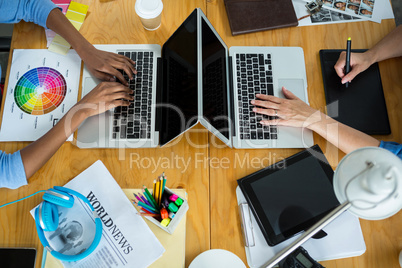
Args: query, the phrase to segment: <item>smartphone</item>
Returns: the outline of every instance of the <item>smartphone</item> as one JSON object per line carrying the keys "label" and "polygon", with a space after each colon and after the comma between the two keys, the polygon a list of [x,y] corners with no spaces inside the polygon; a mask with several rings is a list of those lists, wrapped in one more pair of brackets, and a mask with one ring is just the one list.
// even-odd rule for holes
{"label": "smartphone", "polygon": [[36,254],[36,249],[34,248],[0,248],[0,261],[1,265],[0,266],[3,268],[35,268]]}

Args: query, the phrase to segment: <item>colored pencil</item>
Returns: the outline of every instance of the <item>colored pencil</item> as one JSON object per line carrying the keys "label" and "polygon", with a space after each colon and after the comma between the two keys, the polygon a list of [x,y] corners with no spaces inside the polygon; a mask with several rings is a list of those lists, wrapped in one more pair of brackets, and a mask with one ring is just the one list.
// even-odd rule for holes
{"label": "colored pencil", "polygon": [[156,181],[156,195],[155,199],[158,206],[160,205],[160,182],[159,177]]}
{"label": "colored pencil", "polygon": [[162,201],[163,189],[163,179],[161,175],[160,180],[160,184],[159,199],[159,207]]}
{"label": "colored pencil", "polygon": [[135,203],[149,211],[153,212],[154,213],[159,213],[159,211],[152,207],[140,201],[135,201]]}
{"label": "colored pencil", "polygon": [[155,200],[152,195],[144,185],[143,187],[143,192],[146,197],[147,198],[154,208],[158,209],[158,207]]}
{"label": "colored pencil", "polygon": [[150,206],[154,206],[140,193],[139,194],[139,197],[142,199],[140,200],[139,201],[143,200],[141,201],[143,202]]}
{"label": "colored pencil", "polygon": [[146,212],[147,213],[154,213],[150,211],[149,211],[144,208],[140,206],[138,206],[138,205],[134,199],[131,199],[134,205],[136,205],[136,208],[137,206],[139,210],[142,210]]}
{"label": "colored pencil", "polygon": [[154,217],[159,216],[159,214],[151,213],[137,213],[138,215],[143,216],[149,216]]}
{"label": "colored pencil", "polygon": [[154,180],[153,183],[153,197],[156,201],[156,180]]}
{"label": "colored pencil", "polygon": [[138,201],[140,201],[142,200],[138,197],[140,196],[137,196],[134,192],[133,194]]}
{"label": "colored pencil", "polygon": [[162,196],[163,198],[164,190],[165,190],[166,178],[164,174],[164,171],[162,175],[163,177],[163,183],[162,192]]}

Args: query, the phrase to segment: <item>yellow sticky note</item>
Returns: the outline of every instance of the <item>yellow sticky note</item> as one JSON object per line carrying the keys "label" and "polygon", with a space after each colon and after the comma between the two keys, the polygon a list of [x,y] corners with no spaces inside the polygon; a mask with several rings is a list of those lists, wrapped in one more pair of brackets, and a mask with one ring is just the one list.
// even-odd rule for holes
{"label": "yellow sticky note", "polygon": [[79,31],[79,30],[82,25],[82,23],[79,23],[74,21],[70,21],[75,28]]}
{"label": "yellow sticky note", "polygon": [[71,2],[69,6],[69,10],[70,10],[80,13],[86,14],[88,10],[89,6],[84,4],[79,3],[72,1]]}
{"label": "yellow sticky note", "polygon": [[81,23],[84,21],[85,17],[86,14],[79,13],[73,12],[75,11],[68,10],[66,14],[66,17],[71,21],[73,21]]}
{"label": "yellow sticky note", "polygon": [[56,35],[48,49],[49,50],[56,53],[63,55],[66,55],[68,52],[70,48],[70,44],[63,38],[59,35]]}

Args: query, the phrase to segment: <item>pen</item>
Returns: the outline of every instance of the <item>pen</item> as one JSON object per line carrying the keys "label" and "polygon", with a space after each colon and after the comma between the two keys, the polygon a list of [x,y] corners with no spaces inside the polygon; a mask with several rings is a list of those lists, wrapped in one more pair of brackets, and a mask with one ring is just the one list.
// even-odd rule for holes
{"label": "pen", "polygon": [[[346,73],[347,75],[350,71],[350,63],[351,47],[351,37],[349,37],[347,41],[346,58]],[[348,88],[348,86],[349,82],[346,82],[345,85],[346,88]]]}

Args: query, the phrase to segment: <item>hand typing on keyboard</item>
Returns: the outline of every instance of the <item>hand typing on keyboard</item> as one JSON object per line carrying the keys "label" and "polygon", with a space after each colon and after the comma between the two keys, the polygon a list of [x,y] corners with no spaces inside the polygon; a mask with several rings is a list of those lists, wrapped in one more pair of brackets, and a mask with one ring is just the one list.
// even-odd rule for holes
{"label": "hand typing on keyboard", "polygon": [[275,97],[275,96],[259,94],[256,95],[257,99],[251,101],[251,104],[257,106],[252,110],[256,113],[267,115],[274,118],[270,120],[263,120],[259,123],[263,125],[279,125],[297,127],[305,127],[309,128],[312,124],[321,120],[320,112],[311,107],[301,100],[290,91],[283,87],[282,89],[286,99]]}
{"label": "hand typing on keyboard", "polygon": [[103,82],[98,85],[67,112],[58,123],[43,136],[28,146],[21,150],[21,156],[27,178],[31,177],[39,168],[45,164],[66,140],[78,127],[81,123],[89,117],[106,111],[117,106],[129,106],[129,100],[132,100],[132,90],[116,82]]}
{"label": "hand typing on keyboard", "polygon": [[79,102],[72,109],[78,110],[84,113],[86,117],[88,117],[105,112],[106,111],[119,106],[128,106],[134,98],[131,94],[133,94],[133,90],[130,89],[119,83],[115,82],[103,82],[98,85],[91,91]]}
{"label": "hand typing on keyboard", "polygon": [[133,75],[137,73],[136,69],[134,68],[135,62],[129,58],[122,55],[117,54],[96,49],[96,48],[91,45],[93,47],[87,49],[85,53],[81,53],[80,55],[87,67],[91,74],[100,79],[105,81],[109,81],[113,82],[116,81],[116,78],[121,81],[122,84],[128,86],[128,81],[124,78],[122,73],[116,69],[125,70],[123,71],[127,74],[129,79],[133,79]]}
{"label": "hand typing on keyboard", "polygon": [[283,87],[281,87],[286,99],[260,94],[256,95],[257,99],[251,101],[251,104],[257,106],[252,110],[256,113],[263,114],[270,116],[275,116],[279,119],[263,120],[259,123],[266,126],[269,125],[277,125],[308,128],[321,136],[331,143],[335,145],[346,154],[361,147],[372,146],[376,147],[380,145],[380,141],[364,133],[341,123],[321,112],[311,107],[301,100],[290,91]]}

